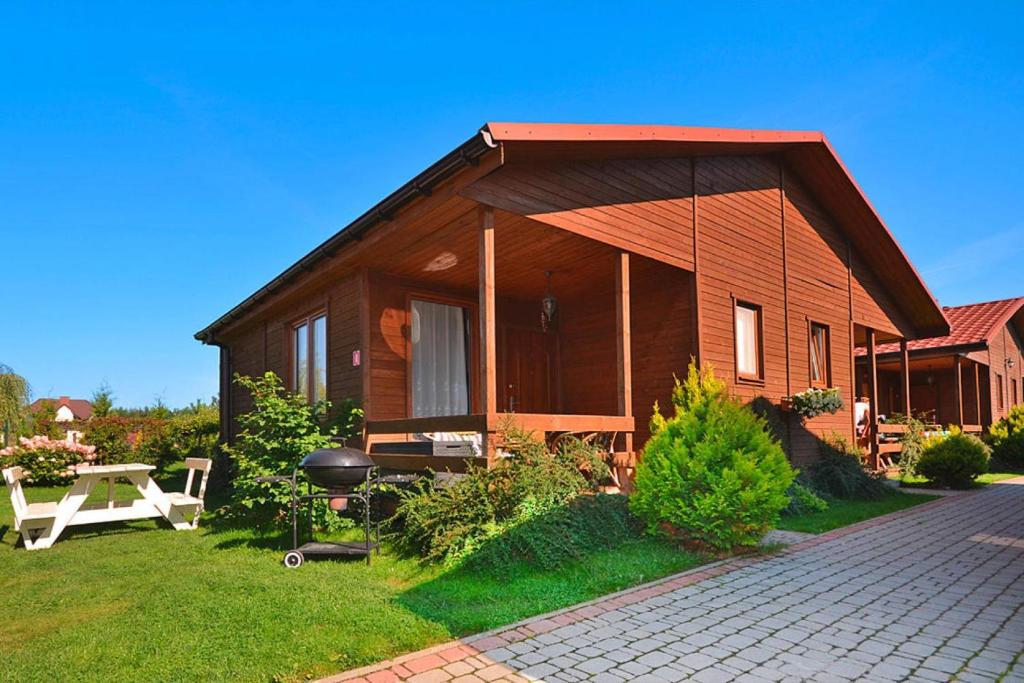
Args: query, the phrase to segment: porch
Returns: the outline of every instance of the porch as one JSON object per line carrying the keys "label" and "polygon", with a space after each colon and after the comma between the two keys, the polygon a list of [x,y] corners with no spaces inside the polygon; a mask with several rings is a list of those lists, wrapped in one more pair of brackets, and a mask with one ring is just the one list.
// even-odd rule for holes
{"label": "porch", "polygon": [[872,336],[866,330],[863,348],[858,350],[855,368],[855,386],[860,397],[865,398],[871,407],[868,429],[864,436],[869,452],[869,464],[877,470],[894,468],[893,458],[902,451],[901,440],[907,431],[906,425],[889,422],[893,414],[912,415],[924,422],[926,431],[938,431],[950,425],[958,426],[965,432],[980,435],[991,420],[991,406],[987,400],[989,375],[988,366],[966,353],[924,354],[911,357],[905,340],[900,340],[898,352],[875,353],[879,341],[869,342]]}
{"label": "porch", "polygon": [[[500,433],[511,426],[551,441],[566,433],[601,442],[618,473],[626,475],[635,462],[636,441],[646,438],[648,416],[655,398],[665,404],[671,392],[673,372],[686,365],[692,352],[692,273],[524,217],[476,205],[424,234],[413,245],[390,245],[367,256],[363,263],[361,312],[363,339],[359,363],[364,389],[364,447],[381,467],[393,470],[464,471],[468,463],[493,466],[501,454]],[[454,456],[431,444],[471,442],[474,453],[453,447]],[[633,414],[642,413],[639,428]]]}

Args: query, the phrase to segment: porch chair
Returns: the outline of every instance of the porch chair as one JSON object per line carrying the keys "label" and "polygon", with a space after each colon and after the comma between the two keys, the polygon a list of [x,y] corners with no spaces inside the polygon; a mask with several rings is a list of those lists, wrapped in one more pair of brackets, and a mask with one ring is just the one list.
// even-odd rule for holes
{"label": "porch chair", "polygon": [[[204,498],[206,485],[209,473],[212,467],[212,460],[200,458],[186,458],[185,462],[188,472],[184,492],[171,492],[167,494],[171,508],[183,514],[191,512],[194,516],[190,526],[194,529],[198,527],[200,515],[204,508]],[[192,491],[195,481],[195,475],[197,471],[201,473],[197,495],[193,496]]]}
{"label": "porch chair", "polygon": [[35,549],[37,542],[48,537],[52,532],[58,512],[58,503],[54,502],[36,503],[27,504],[23,490],[21,480],[24,476],[22,467],[16,466],[2,470],[3,477],[10,494],[11,501],[14,512],[14,529],[21,533],[26,549]]}

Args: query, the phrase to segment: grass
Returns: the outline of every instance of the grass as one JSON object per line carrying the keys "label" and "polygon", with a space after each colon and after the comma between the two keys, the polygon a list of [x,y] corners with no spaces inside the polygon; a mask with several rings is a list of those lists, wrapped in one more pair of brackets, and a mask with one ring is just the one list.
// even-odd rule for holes
{"label": "grass", "polygon": [[[639,540],[610,551],[596,552],[561,570],[545,572],[518,565],[501,579],[460,571],[443,572],[385,552],[368,567],[361,561],[313,561],[294,571],[280,565],[286,539],[261,537],[243,530],[213,530],[206,519],[197,532],[177,532],[158,520],[72,528],[50,549],[32,552],[16,547],[9,498],[0,501],[0,648],[1,680],[154,681],[188,680],[295,681],[340,671],[566,606],[696,566],[706,560],[655,540]],[[57,500],[65,490],[59,488],[27,488],[29,501]],[[178,478],[163,488],[181,487]],[[122,496],[134,490],[119,484]]]}
{"label": "grass", "polygon": [[822,533],[878,516],[905,509],[935,499],[936,496],[895,492],[879,500],[872,501],[854,500],[831,500],[829,510],[796,516],[783,516],[777,528],[785,530],[812,533]]}
{"label": "grass", "polygon": [[[1024,468],[999,467],[996,471],[987,473],[979,476],[975,481],[975,488],[1018,477],[1024,476]],[[899,480],[901,487],[910,488],[927,488],[935,486],[922,476],[908,476],[901,479],[898,473],[889,475],[890,479]]]}

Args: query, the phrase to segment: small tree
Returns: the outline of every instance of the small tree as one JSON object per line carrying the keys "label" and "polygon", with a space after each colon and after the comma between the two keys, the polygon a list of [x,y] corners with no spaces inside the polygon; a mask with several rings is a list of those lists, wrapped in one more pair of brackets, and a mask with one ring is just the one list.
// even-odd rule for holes
{"label": "small tree", "polygon": [[997,460],[1002,466],[1015,467],[1024,467],[1024,404],[1012,407],[1006,416],[990,426],[987,439],[993,450],[993,459]]}
{"label": "small tree", "polygon": [[92,398],[92,415],[96,417],[105,417],[109,415],[113,406],[113,395],[110,387],[105,380],[93,393]]}
{"label": "small tree", "polygon": [[[322,430],[321,422],[331,406],[324,400],[310,405],[304,397],[285,390],[279,377],[272,371],[257,377],[235,375],[234,381],[250,392],[252,399],[252,410],[237,417],[241,430],[233,445],[226,449],[234,464],[233,500],[235,511],[259,528],[287,524],[290,512],[290,495],[285,485],[255,482],[258,477],[290,475],[301,459],[316,449],[330,447],[334,429]],[[338,516],[328,511],[325,501],[317,501],[314,511],[314,520],[322,526],[334,526]]]}
{"label": "small tree", "polygon": [[0,424],[3,440],[0,447],[10,445],[22,417],[29,398],[29,386],[25,378],[17,374],[8,366],[0,364]]}
{"label": "small tree", "polygon": [[779,444],[768,435],[765,421],[728,394],[724,383],[716,379],[710,365],[697,366],[691,361],[684,383],[677,381],[673,393],[674,415],[667,419],[660,414],[657,404],[651,423],[652,436],[646,445],[636,472],[636,491],[631,500],[631,509],[645,521],[650,532],[678,537],[698,545],[720,550],[756,545],[764,534],[777,523],[779,514],[789,503],[786,493],[795,476]]}

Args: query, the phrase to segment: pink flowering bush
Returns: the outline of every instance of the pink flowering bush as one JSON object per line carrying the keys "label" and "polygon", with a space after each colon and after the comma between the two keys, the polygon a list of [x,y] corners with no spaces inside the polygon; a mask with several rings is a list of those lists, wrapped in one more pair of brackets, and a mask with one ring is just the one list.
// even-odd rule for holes
{"label": "pink flowering bush", "polygon": [[54,439],[44,436],[34,436],[30,438],[20,437],[18,445],[0,449],[0,463],[5,467],[17,465],[22,467],[26,473],[24,483],[38,485],[50,485],[66,483],[75,476],[75,467],[80,464],[93,464],[96,459],[96,448],[93,446]]}

